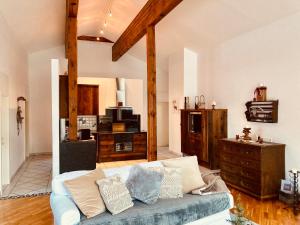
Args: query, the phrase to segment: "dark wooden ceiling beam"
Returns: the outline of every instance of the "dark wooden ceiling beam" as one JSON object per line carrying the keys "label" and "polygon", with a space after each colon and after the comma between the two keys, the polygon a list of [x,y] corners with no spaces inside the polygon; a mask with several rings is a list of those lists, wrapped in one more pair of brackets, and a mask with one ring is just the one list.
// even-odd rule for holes
{"label": "dark wooden ceiling beam", "polygon": [[112,61],[116,61],[122,56],[136,43],[145,35],[147,31],[147,27],[154,26],[172,10],[179,4],[184,0],[149,0],[146,4],[130,24],[120,37],[115,43],[112,48]]}
{"label": "dark wooden ceiling beam", "polygon": [[65,37],[66,57],[68,60],[68,81],[69,109],[69,139],[73,141],[77,140],[77,89],[78,67],[78,63],[77,32],[77,22],[78,4],[78,0],[66,0],[66,30]]}
{"label": "dark wooden ceiling beam", "polygon": [[68,58],[69,50],[68,48],[69,44],[69,36],[68,38],[70,31],[70,27],[69,23],[71,18],[77,18],[78,12],[78,10],[79,0],[66,0],[66,16],[65,33],[65,57]]}
{"label": "dark wooden ceiling beam", "polygon": [[100,42],[111,43],[115,43],[110,40],[104,37],[97,37],[93,36],[81,35],[83,36],[78,36],[78,38],[76,39],[80,40],[89,41]]}

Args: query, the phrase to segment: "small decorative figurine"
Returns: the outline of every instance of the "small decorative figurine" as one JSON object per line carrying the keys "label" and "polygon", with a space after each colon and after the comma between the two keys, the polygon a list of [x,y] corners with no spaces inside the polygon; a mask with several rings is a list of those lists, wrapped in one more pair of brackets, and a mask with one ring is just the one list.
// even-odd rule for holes
{"label": "small decorative figurine", "polygon": [[211,105],[212,105],[212,109],[215,110],[216,105],[216,101],[213,101]]}
{"label": "small decorative figurine", "polygon": [[205,99],[204,95],[201,95],[199,99],[199,109],[205,109]]}
{"label": "small decorative figurine", "polygon": [[195,96],[195,108],[196,110],[199,109],[199,102],[200,104],[199,100],[199,96]]}
{"label": "small decorative figurine", "polygon": [[189,97],[185,97],[184,99],[185,99],[184,105],[184,109],[189,109]]}
{"label": "small decorative figurine", "polygon": [[251,137],[249,136],[251,132],[251,128],[246,127],[242,129],[244,130],[243,131],[244,135],[243,140],[247,140],[245,141],[251,140]]}
{"label": "small decorative figurine", "polygon": [[17,122],[17,126],[18,136],[22,127],[22,122],[23,124],[24,117],[22,117],[22,112],[20,104],[19,106],[19,101],[25,101],[27,100],[23,97],[18,97],[17,100],[18,105],[17,109],[16,118]]}

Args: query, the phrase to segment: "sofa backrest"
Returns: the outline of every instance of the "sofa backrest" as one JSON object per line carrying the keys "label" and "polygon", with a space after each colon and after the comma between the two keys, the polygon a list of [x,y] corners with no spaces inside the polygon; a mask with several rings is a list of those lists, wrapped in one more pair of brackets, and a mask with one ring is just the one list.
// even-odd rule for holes
{"label": "sofa backrest", "polygon": [[[59,195],[70,196],[70,194],[64,185],[64,181],[74,179],[78,177],[82,176],[90,172],[91,171],[85,170],[83,171],[76,171],[68,172],[55,176],[52,181],[52,193]],[[103,170],[104,173],[107,177],[112,176],[117,174],[120,175],[122,182],[124,182],[125,183],[129,175],[130,169],[133,166],[122,166],[124,167],[119,167],[104,169]],[[148,162],[137,164],[145,168],[154,167],[163,167],[162,163],[159,161],[154,161],[152,162]]]}

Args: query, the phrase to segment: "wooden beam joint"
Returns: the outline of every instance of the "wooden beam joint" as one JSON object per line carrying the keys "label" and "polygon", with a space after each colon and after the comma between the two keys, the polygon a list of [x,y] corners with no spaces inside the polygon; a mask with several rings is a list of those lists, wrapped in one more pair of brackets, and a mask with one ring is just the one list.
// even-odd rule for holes
{"label": "wooden beam joint", "polygon": [[172,10],[179,4],[184,0],[149,0],[142,9],[130,24],[120,37],[115,43],[112,48],[112,60],[117,61],[121,57],[136,43],[145,35],[147,31],[147,27],[153,27]]}

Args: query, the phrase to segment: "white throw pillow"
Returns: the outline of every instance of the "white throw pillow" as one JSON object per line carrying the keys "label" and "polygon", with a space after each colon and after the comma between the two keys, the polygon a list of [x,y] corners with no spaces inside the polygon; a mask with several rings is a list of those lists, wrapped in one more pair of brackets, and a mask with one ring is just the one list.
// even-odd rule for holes
{"label": "white throw pillow", "polygon": [[87,174],[74,179],[65,181],[64,184],[65,186],[71,194],[73,199],[75,203],[84,215],[88,218],[94,217],[95,216],[106,211],[104,202],[100,195],[96,181],[97,180],[105,178],[104,172],[100,169],[96,169]]}
{"label": "white throw pillow", "polygon": [[100,193],[105,204],[107,209],[114,215],[126,210],[134,205],[130,196],[129,191],[124,183],[121,182],[121,180],[120,176],[113,176],[111,177],[106,178],[96,181],[97,185],[98,183]]}
{"label": "white throw pillow", "polygon": [[193,190],[203,187],[205,183],[202,178],[201,175],[199,168],[198,161],[196,156],[191,156],[187,157],[183,157],[174,159],[170,159],[161,161],[162,163],[165,167],[176,168],[181,168],[182,170],[183,193],[189,193]]}
{"label": "white throw pillow", "polygon": [[68,172],[55,176],[52,181],[52,193],[57,194],[55,195],[71,196],[71,194],[66,188],[64,184],[65,181],[74,179],[87,174],[92,171],[86,170],[82,170],[80,171],[76,171]]}
{"label": "white throw pillow", "polygon": [[159,198],[164,199],[176,198],[180,198],[183,197],[183,193],[182,176],[182,169],[180,168],[157,167],[156,167],[152,168],[149,169],[151,169],[159,172],[163,174],[163,178],[162,183],[160,189],[160,193]]}

